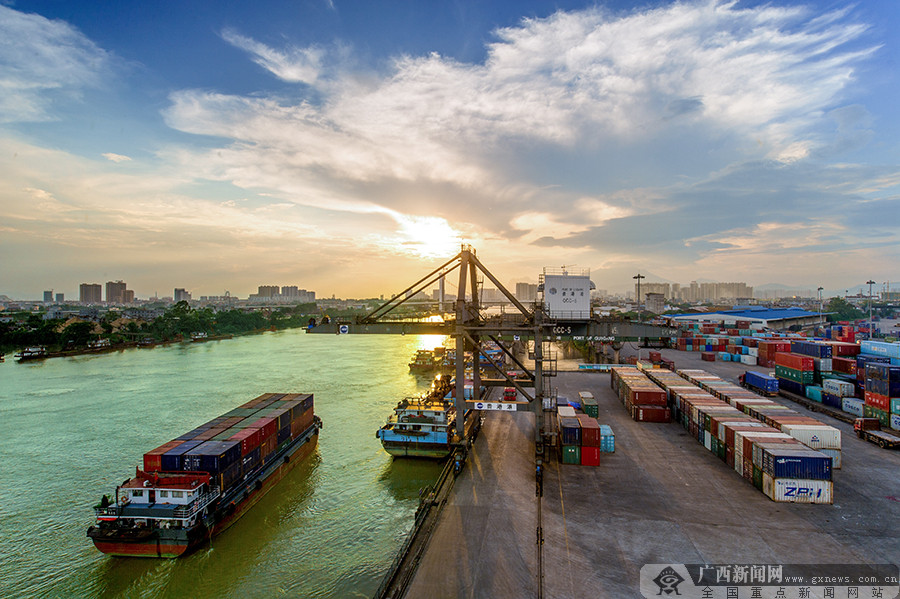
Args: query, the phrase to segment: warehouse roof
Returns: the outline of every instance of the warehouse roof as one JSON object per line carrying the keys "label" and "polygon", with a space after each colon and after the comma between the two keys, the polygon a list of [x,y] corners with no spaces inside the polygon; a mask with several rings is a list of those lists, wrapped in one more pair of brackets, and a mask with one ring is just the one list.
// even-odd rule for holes
{"label": "warehouse roof", "polygon": [[741,307],[741,309],[699,313],[691,313],[675,315],[671,318],[678,320],[736,320],[763,321],[768,322],[821,317],[823,313],[809,311],[799,308],[772,309],[761,307]]}

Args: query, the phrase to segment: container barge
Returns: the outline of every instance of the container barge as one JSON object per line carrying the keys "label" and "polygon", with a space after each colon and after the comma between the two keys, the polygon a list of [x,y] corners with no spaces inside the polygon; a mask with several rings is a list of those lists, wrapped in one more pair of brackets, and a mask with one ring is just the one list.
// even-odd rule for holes
{"label": "container barge", "polygon": [[[429,393],[421,397],[406,398],[399,402],[385,425],[376,432],[376,436],[390,455],[397,457],[419,457],[441,459],[447,457],[459,440],[454,432],[457,416],[453,399],[454,387],[451,376],[439,375],[435,380]],[[464,414],[466,439],[476,433],[480,418],[474,416],[474,411],[468,408]],[[467,401],[471,399],[469,387],[465,391]]]}
{"label": "container barge", "polygon": [[105,495],[95,509],[96,523],[86,531],[99,551],[113,556],[174,558],[188,553],[235,522],[298,464],[315,449],[322,423],[314,413],[313,396],[309,394],[268,394],[260,396],[143,455],[143,467],[137,467],[135,476],[116,488],[113,500]]}

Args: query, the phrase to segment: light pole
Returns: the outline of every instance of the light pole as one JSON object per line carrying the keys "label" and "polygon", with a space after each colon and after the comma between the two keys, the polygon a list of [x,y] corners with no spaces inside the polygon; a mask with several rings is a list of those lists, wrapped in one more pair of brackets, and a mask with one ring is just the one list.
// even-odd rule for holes
{"label": "light pole", "polygon": [[[825,289],[821,286],[817,288],[819,304],[820,320],[821,325],[824,329],[824,323],[823,304],[823,289]],[[824,331],[823,329],[823,335]]]}
{"label": "light pole", "polygon": [[868,337],[871,341],[873,335],[872,322],[872,286],[876,283],[871,279],[865,283],[869,285],[869,330]]}
{"label": "light pole", "polygon": [[641,279],[647,278],[639,273],[632,278],[637,280],[637,290],[638,310],[639,322],[643,321],[642,320],[641,301],[640,287]]}

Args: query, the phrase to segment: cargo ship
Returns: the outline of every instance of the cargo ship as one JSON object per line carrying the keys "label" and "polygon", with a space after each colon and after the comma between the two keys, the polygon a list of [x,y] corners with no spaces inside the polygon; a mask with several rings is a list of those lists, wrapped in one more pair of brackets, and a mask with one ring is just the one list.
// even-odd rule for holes
{"label": "cargo ship", "polygon": [[49,355],[45,347],[39,346],[29,347],[24,349],[15,355],[15,357],[19,362],[42,359],[49,357]]}
{"label": "cargo ship", "polygon": [[[457,414],[454,406],[452,377],[438,374],[429,393],[421,397],[408,397],[399,402],[385,425],[376,432],[376,436],[390,455],[397,457],[419,457],[441,459],[447,457],[452,451],[455,444],[461,441],[455,432]],[[467,409],[464,415],[466,440],[475,434],[480,420],[472,409]],[[470,399],[471,387],[466,392],[466,399]]]}
{"label": "cargo ship", "polygon": [[260,396],[143,455],[143,467],[136,468],[136,475],[115,488],[114,498],[104,496],[95,508],[96,523],[86,531],[98,550],[112,556],[174,558],[186,554],[234,523],[299,463],[315,449],[322,423],[314,413],[313,396],[309,394],[268,394]]}

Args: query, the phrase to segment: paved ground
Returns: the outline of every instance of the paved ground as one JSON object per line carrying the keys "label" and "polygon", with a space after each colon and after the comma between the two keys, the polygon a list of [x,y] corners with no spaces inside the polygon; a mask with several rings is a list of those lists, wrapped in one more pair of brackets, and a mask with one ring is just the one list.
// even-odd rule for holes
{"label": "paved ground", "polygon": [[[900,452],[888,452],[854,437],[850,426],[821,415],[811,414],[843,431],[844,468],[835,472],[834,505],[796,505],[772,502],[686,434],[679,425],[632,422],[609,388],[608,374],[561,373],[557,380],[560,394],[574,396],[580,390],[591,390],[600,403],[600,420],[611,425],[616,433],[616,454],[605,454],[599,468],[550,463],[547,467],[542,504],[543,533],[543,596],[551,598],[637,597],[640,566],[649,563],[900,563]],[[461,476],[406,597],[537,597],[537,517],[531,449],[533,418],[528,414],[490,413],[469,464]],[[662,351],[681,368],[703,368],[733,381],[746,368],[738,364],[700,362],[699,353]],[[782,399],[802,413],[806,410]]]}

